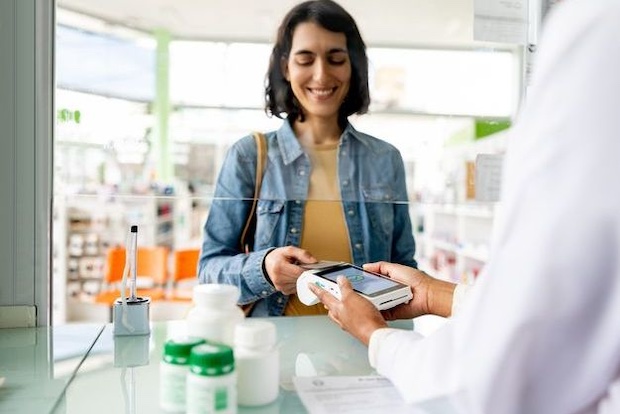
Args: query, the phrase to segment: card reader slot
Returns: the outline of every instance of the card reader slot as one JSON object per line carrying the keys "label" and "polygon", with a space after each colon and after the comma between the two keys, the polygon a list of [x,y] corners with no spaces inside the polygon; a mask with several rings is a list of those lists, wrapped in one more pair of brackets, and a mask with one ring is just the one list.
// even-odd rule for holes
{"label": "card reader slot", "polygon": [[403,295],[403,296],[396,297],[385,301],[380,303],[379,302],[379,306],[381,306],[385,304],[400,300],[407,297],[407,295]]}

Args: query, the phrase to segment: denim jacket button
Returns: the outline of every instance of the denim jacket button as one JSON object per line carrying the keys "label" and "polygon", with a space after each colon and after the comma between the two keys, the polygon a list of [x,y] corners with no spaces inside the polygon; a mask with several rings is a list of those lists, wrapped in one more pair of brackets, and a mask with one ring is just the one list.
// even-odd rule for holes
{"label": "denim jacket button", "polygon": [[348,186],[349,182],[348,180],[344,180],[342,183],[343,186]]}
{"label": "denim jacket button", "polygon": [[280,305],[283,301],[283,299],[282,298],[278,298],[277,301]]}
{"label": "denim jacket button", "polygon": [[262,290],[261,295],[265,297],[268,296],[268,292],[267,291],[263,291]]}
{"label": "denim jacket button", "polygon": [[305,170],[301,170],[297,173],[301,176],[304,176],[305,174]]}
{"label": "denim jacket button", "polygon": [[295,204],[300,205],[301,203],[301,201],[299,200],[295,200]]}
{"label": "denim jacket button", "polygon": [[362,244],[360,243],[356,243],[355,246],[355,248],[359,250],[360,249],[362,248]]}
{"label": "denim jacket button", "polygon": [[290,233],[295,234],[296,234],[298,230],[294,227],[290,229]]}
{"label": "denim jacket button", "polygon": [[355,214],[353,210],[348,210],[347,214],[350,216],[353,216]]}

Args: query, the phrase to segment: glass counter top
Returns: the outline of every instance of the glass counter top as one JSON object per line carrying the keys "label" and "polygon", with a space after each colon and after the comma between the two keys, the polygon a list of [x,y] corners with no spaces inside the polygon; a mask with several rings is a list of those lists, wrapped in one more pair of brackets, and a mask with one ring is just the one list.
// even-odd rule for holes
{"label": "glass counter top", "polygon": [[[113,325],[89,324],[64,325],[52,328],[30,328],[0,329],[0,377],[5,379],[0,388],[0,412],[23,413],[154,413],[165,412],[159,408],[159,367],[165,341],[169,338],[187,335],[185,321],[152,322],[150,336],[113,337]],[[280,395],[273,404],[256,408],[239,407],[238,413],[258,413],[262,414],[283,413],[306,413],[305,409],[295,391],[292,382],[293,376],[342,375],[368,375],[374,373],[367,360],[367,349],[325,316],[267,318],[276,325],[280,355]],[[412,321],[404,321],[390,325],[412,330]]]}
{"label": "glass counter top", "polygon": [[61,401],[64,393],[88,352],[104,329],[102,324],[79,325],[67,325],[50,328],[4,328],[0,330],[0,412],[22,413],[50,413]]}
{"label": "glass counter top", "polygon": [[[64,413],[97,413],[102,412],[151,413],[165,412],[159,408],[159,369],[164,343],[168,338],[187,335],[185,321],[153,323],[150,336],[138,337],[113,337],[111,324],[107,326],[78,371],[75,379],[67,389],[64,403],[57,412]],[[255,408],[239,407],[238,413],[305,413],[306,411],[294,390],[292,380],[294,375],[366,375],[374,373],[367,361],[367,348],[342,330],[325,316],[309,316],[305,317],[280,317],[267,319],[276,325],[280,355],[280,394],[278,399],[270,405]],[[403,324],[412,329],[411,320]]]}

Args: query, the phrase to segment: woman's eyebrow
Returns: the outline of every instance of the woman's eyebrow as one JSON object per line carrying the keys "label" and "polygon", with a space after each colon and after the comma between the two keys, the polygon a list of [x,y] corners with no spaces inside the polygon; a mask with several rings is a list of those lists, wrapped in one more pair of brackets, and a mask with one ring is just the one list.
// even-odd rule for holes
{"label": "woman's eyebrow", "polygon": [[302,50],[295,51],[294,54],[295,56],[300,55],[314,55],[314,52],[308,50],[300,49]]}
{"label": "woman's eyebrow", "polygon": [[328,54],[342,53],[346,53],[348,52],[346,48],[333,48],[328,51]]}
{"label": "woman's eyebrow", "polygon": [[[300,50],[294,52],[294,56],[301,55],[315,55],[315,52],[313,52],[309,50],[304,49],[300,49]],[[328,50],[327,54],[346,53],[348,51],[344,48],[333,48]]]}

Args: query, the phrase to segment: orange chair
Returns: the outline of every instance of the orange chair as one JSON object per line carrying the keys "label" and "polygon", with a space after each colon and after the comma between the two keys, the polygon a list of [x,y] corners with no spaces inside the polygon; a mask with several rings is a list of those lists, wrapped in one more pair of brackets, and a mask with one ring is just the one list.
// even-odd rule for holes
{"label": "orange chair", "polygon": [[[197,273],[197,267],[201,249],[193,248],[181,249],[173,251],[173,258],[174,262],[172,274],[172,288],[170,293],[166,299],[182,301],[187,301],[192,299],[192,288],[197,282],[198,278]],[[190,283],[185,283],[188,287],[181,287],[180,285],[185,284],[182,282],[192,282]]]}
{"label": "orange chair", "polygon": [[[167,279],[168,253],[167,247],[155,247],[138,247],[137,254],[137,264],[136,269],[138,286],[137,295],[142,297],[147,296],[154,300],[159,300],[165,298],[165,287]],[[95,302],[105,304],[112,306],[116,300],[120,295],[120,286],[125,265],[125,256],[126,252],[124,247],[113,247],[108,250],[105,276],[104,281],[107,288],[95,296]],[[150,286],[147,288],[139,288],[141,281],[148,281]],[[129,294],[128,289],[125,294]]]}

